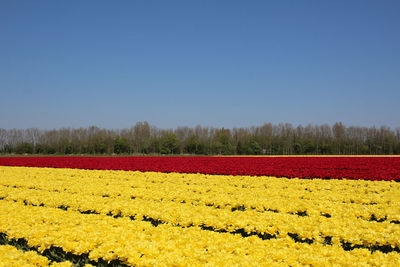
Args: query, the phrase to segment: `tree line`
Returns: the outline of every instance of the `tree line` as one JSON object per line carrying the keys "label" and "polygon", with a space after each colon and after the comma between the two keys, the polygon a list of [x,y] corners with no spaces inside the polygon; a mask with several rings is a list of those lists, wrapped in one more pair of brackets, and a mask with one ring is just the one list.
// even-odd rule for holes
{"label": "tree line", "polygon": [[139,122],[130,128],[113,130],[93,126],[86,128],[65,128],[49,130],[41,130],[36,128],[22,129],[0,129],[0,153],[14,154],[187,154],[210,155],[278,155],[315,154],[327,155],[334,154],[400,154],[400,128],[393,129],[383,126],[379,128],[371,127],[346,126],[339,122],[332,125],[300,125],[296,127],[287,123],[276,124],[266,123],[261,126],[255,126],[247,128],[237,128],[229,129],[197,126],[193,128],[187,127],[178,127],[174,129],[161,129],[151,125],[147,122]]}

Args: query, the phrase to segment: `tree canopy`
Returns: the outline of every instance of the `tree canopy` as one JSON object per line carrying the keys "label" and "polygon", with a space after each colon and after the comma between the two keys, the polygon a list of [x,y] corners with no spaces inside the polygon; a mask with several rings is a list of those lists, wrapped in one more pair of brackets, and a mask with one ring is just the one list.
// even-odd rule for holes
{"label": "tree canopy", "polygon": [[0,153],[33,154],[147,154],[159,154],[238,155],[262,155],[317,154],[325,155],[334,154],[400,154],[400,128],[393,129],[383,126],[379,128],[371,127],[346,126],[339,122],[332,125],[299,125],[295,127],[290,124],[276,124],[266,123],[261,126],[255,126],[247,128],[237,128],[229,129],[197,126],[193,128],[187,127],[179,127],[175,129],[160,129],[145,122],[139,122],[128,129],[111,130],[93,126],[86,128],[67,128],[48,130],[41,130],[36,128],[22,129],[0,129]]}

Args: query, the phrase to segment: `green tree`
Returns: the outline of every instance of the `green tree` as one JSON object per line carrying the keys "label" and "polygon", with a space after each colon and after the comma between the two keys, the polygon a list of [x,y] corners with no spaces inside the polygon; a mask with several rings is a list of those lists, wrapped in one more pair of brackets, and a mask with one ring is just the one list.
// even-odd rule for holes
{"label": "green tree", "polygon": [[248,154],[255,155],[259,155],[261,152],[261,148],[259,144],[256,140],[251,140],[249,146]]}
{"label": "green tree", "polygon": [[307,141],[304,146],[304,152],[308,154],[315,153],[315,144],[314,140],[311,139],[307,140]]}
{"label": "green tree", "polygon": [[13,151],[13,149],[11,145],[9,144],[5,144],[2,150],[2,152],[7,153],[12,153]]}
{"label": "green tree", "polygon": [[194,154],[199,154],[203,153],[201,144],[198,137],[194,134],[192,134],[187,138],[186,143],[184,147],[184,151],[187,153]]}
{"label": "green tree", "polygon": [[215,139],[212,145],[212,149],[214,153],[219,154],[223,154],[227,155],[228,154],[232,154],[233,150],[232,141],[232,137],[229,130],[227,129],[222,128],[222,129],[217,131],[216,134]]}
{"label": "green tree", "polygon": [[244,146],[240,140],[237,142],[236,151],[238,155],[241,155],[246,154],[245,144]]}
{"label": "green tree", "polygon": [[118,154],[123,153],[128,153],[129,151],[129,147],[128,142],[126,138],[122,138],[118,135],[116,135],[114,139],[114,153]]}
{"label": "green tree", "polygon": [[179,145],[178,140],[175,134],[173,133],[168,133],[170,134],[166,134],[161,138],[160,147],[160,153],[163,154],[174,154],[178,153],[179,149]]}
{"label": "green tree", "polygon": [[293,145],[294,154],[301,154],[302,152],[302,147],[301,143],[296,141]]}
{"label": "green tree", "polygon": [[34,148],[32,144],[25,142],[23,143],[18,144],[15,148],[15,152],[18,154],[25,154],[23,153],[32,154],[34,152]]}

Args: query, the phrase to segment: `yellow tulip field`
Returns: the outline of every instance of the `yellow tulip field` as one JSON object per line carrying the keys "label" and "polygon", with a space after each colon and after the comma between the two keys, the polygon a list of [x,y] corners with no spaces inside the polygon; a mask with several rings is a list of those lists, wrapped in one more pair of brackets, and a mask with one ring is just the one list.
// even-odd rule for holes
{"label": "yellow tulip field", "polygon": [[3,266],[90,266],[297,266],[304,265],[321,266],[334,265],[359,266],[398,266],[400,262],[400,183],[392,181],[301,179],[292,179],[263,176],[239,176],[107,170],[91,170],[56,168],[17,167],[0,167],[0,261]]}

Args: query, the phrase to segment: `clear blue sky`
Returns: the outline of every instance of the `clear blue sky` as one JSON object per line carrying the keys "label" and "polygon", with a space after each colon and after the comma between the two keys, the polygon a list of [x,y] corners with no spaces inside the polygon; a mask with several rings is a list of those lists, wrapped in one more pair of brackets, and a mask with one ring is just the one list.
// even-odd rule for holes
{"label": "clear blue sky", "polygon": [[46,129],[65,127],[87,127],[91,125],[108,128],[128,128],[140,120],[162,128],[199,125],[230,128],[283,122],[298,125],[342,122],[346,125],[400,127],[400,1],[210,1],[28,1],[0,0],[0,129],[36,127]]}

